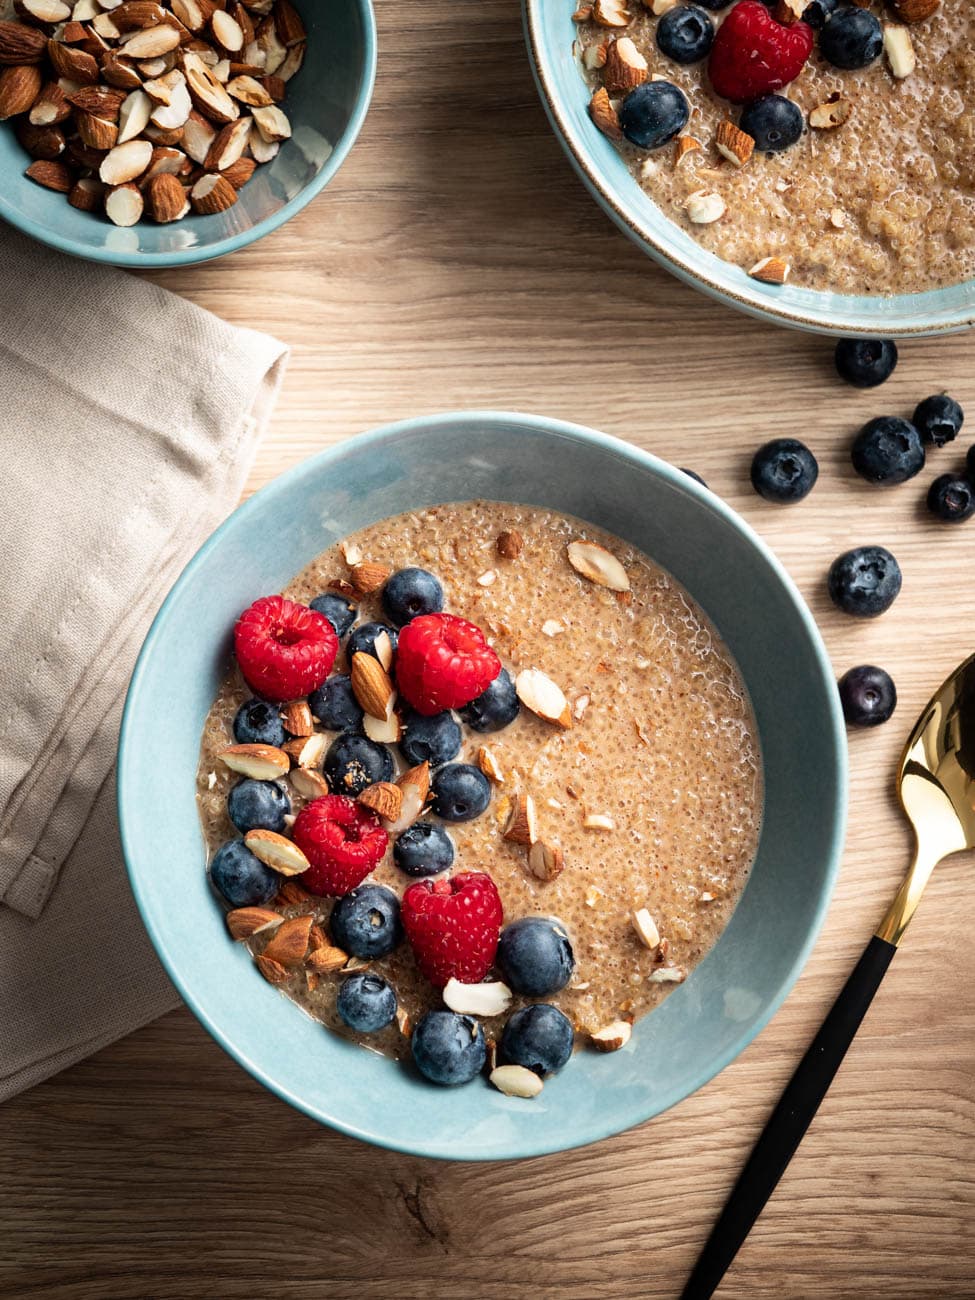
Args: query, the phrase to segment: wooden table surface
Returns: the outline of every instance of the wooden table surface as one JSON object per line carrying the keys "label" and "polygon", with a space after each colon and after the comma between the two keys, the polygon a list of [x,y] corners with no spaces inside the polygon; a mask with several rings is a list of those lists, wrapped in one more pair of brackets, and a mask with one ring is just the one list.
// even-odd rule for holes
{"label": "wooden table surface", "polygon": [[[319,1127],[270,1095],[220,1051],[187,1011],[176,1012],[3,1107],[0,1119],[0,1295],[93,1299],[123,1297],[376,1298],[673,1297],[782,1085],[884,909],[908,860],[909,835],[891,794],[895,756],[920,707],[948,669],[975,648],[975,523],[952,531],[925,517],[922,482],[884,493],[858,482],[847,465],[851,431],[875,412],[909,413],[918,398],[947,387],[975,411],[969,339],[911,343],[886,388],[863,395],[836,382],[829,343],[754,323],[687,290],[653,265],[599,213],[553,140],[533,89],[514,3],[379,0],[380,68],[375,101],[359,142],[330,189],[284,229],[232,259],[156,279],[228,319],[275,333],[295,350],[278,409],[250,480],[252,489],[319,448],[383,422],[448,408],[499,407],[541,412],[599,427],[698,471],[762,533],[789,567],[820,621],[838,672],[860,661],[884,664],[899,684],[900,706],[891,725],[852,737],[851,831],[827,926],[801,979],[770,1027],[709,1086],[648,1125],[583,1150],[509,1165],[438,1164],[375,1150]],[[970,857],[939,867],[906,941],[818,1118],[724,1285],[727,1300],[975,1297],[975,1029]],[[832,610],[823,594],[824,569],[838,551],[865,541],[890,544],[904,567],[904,593],[887,617],[862,626]],[[805,438],[820,458],[821,482],[808,502],[788,510],[763,504],[748,488],[747,465],[756,444],[781,433]]]}

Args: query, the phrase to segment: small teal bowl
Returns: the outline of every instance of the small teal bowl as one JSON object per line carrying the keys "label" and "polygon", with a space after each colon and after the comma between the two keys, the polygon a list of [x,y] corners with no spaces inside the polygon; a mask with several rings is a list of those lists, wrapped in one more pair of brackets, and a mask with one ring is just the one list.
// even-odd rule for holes
{"label": "small teal bowl", "polygon": [[[662,461],[613,438],[559,421],[518,414],[462,413],[412,420],[351,439],[299,465],[248,500],[213,535],[180,576],[149,632],[132,679],[123,719],[118,768],[118,796],[122,839],[130,878],[146,927],[169,974],[191,1009],[221,1045],[267,1087],[318,1121],[370,1142],[424,1156],[473,1160],[533,1156],[594,1141],[649,1119],[700,1087],[737,1055],[765,1024],[794,984],[821,926],[838,866],[846,804],[846,742],[831,667],[812,617],[779,562],[741,519],[716,496]],[[627,1048],[610,1056],[582,1050],[533,1102],[504,1096],[481,1080],[459,1089],[437,1089],[398,1064],[356,1047],[305,1016],[259,977],[248,953],[228,940],[221,908],[208,887],[194,788],[202,722],[229,662],[230,633],[237,614],[258,595],[279,590],[317,553],[347,533],[396,513],[474,496],[529,503],[573,513],[611,530],[654,557],[692,592],[725,637],[742,670],[756,710],[765,766],[766,808],[757,862],[731,922],[711,953],[659,1009],[638,1024]]]}
{"label": "small teal bowl", "polygon": [[362,127],[372,95],[376,68],[376,26],[371,0],[329,0],[328,4],[307,3],[299,6],[308,32],[307,54],[301,71],[291,79],[283,107],[292,124],[293,134],[270,164],[259,167],[231,209],[211,216],[191,215],[178,222],[157,226],[148,218],[129,228],[117,228],[101,214],[84,213],[69,206],[64,195],[43,189],[22,174],[30,161],[16,140],[10,122],[0,124],[0,217],[27,234],[61,251],[88,260],[141,269],[182,266],[211,260],[238,250],[272,232],[296,214],[325,187],[341,166]]}
{"label": "small teal bowl", "polygon": [[535,81],[553,129],[587,188],[617,225],[660,264],[688,284],[755,317],[795,328],[829,335],[887,337],[923,336],[963,331],[975,324],[975,280],[921,293],[889,296],[849,295],[812,290],[792,285],[770,286],[751,279],[743,269],[721,259],[698,244],[686,231],[670,220],[634,180],[614,145],[595,128],[588,115],[589,94],[572,50],[576,34],[571,0],[523,0],[524,25]]}

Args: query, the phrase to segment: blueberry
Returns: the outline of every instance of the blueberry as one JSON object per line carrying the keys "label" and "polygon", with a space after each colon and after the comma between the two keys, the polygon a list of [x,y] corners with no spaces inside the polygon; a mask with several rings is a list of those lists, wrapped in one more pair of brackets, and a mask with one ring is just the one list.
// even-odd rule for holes
{"label": "blueberry", "polygon": [[455,757],[461,746],[462,735],[460,727],[449,710],[428,717],[409,710],[402,720],[403,733],[399,743],[400,751],[407,762],[413,765],[428,761],[432,767],[438,766]]}
{"label": "blueberry", "polygon": [[894,556],[885,548],[878,546],[867,546],[850,549],[833,561],[828,574],[828,588],[831,599],[843,612],[862,617],[876,617],[887,610],[900,592],[902,583],[901,570]]}
{"label": "blueberry", "polygon": [[488,779],[477,767],[462,763],[450,763],[438,769],[432,778],[431,787],[433,798],[432,807],[434,812],[446,821],[459,822],[471,820],[481,815],[490,803],[491,789]]}
{"label": "blueberry", "polygon": [[397,1000],[394,990],[387,981],[377,974],[367,971],[360,971],[345,978],[337,997],[337,1013],[350,1029],[363,1034],[375,1033],[391,1023],[396,1016]]}
{"label": "blueberry", "polygon": [[394,774],[394,766],[392,756],[387,748],[365,737],[345,731],[335,739],[326,754],[323,766],[324,773],[333,792],[345,795],[356,796],[373,783],[391,780]]}
{"label": "blueberry", "polygon": [[892,340],[872,339],[840,339],[836,344],[834,356],[836,370],[843,380],[857,388],[870,388],[880,385],[889,378],[897,363],[898,353],[896,345]]}
{"label": "blueberry", "polygon": [[945,393],[926,398],[916,407],[911,421],[918,430],[923,441],[937,447],[941,447],[954,440],[960,431],[964,420],[964,413],[961,406]]}
{"label": "blueberry", "polygon": [[820,30],[831,17],[839,4],[839,0],[813,0],[807,6],[802,15],[802,20],[815,30]]}
{"label": "blueberry", "polygon": [[687,123],[689,116],[689,104],[680,89],[665,80],[644,83],[632,90],[623,101],[620,112],[620,123],[625,138],[638,147],[649,150],[657,149],[675,137]]}
{"label": "blueberry", "polygon": [[214,886],[233,907],[257,906],[270,901],[278,891],[281,879],[274,871],[267,867],[239,839],[226,842],[217,852],[210,863],[210,877]]}
{"label": "blueberry", "polygon": [[231,821],[242,834],[257,828],[280,832],[284,829],[286,816],[291,812],[291,801],[283,786],[273,781],[246,779],[237,783],[229,793],[227,803],[228,814]]}
{"label": "blueberry", "polygon": [[897,698],[895,685],[889,674],[881,668],[870,665],[862,665],[848,670],[839,681],[838,686],[844,717],[849,725],[866,727],[879,725],[887,721],[895,709]]}
{"label": "blueberry", "polygon": [[554,917],[524,917],[507,926],[502,932],[497,952],[497,963],[507,982],[514,991],[532,997],[544,997],[565,987],[571,977],[574,966],[573,950],[562,923]]}
{"label": "blueberry", "polygon": [[523,1008],[512,1015],[504,1026],[500,1042],[500,1058],[503,1062],[520,1065],[540,1075],[554,1073],[563,1067],[572,1054],[574,1035],[572,1024],[564,1014],[555,1007],[546,1003],[538,1003]]}
{"label": "blueberry", "polygon": [[453,864],[455,852],[452,840],[444,828],[432,822],[416,822],[399,835],[393,846],[393,857],[396,864],[403,872],[412,877],[425,877],[435,875],[448,869]]}
{"label": "blueberry", "polygon": [[680,471],[704,487],[708,486],[705,480],[695,471],[685,467],[679,467]]}
{"label": "blueberry", "polygon": [[852,464],[857,473],[869,482],[879,485],[893,485],[905,482],[920,472],[925,463],[925,452],[918,430],[909,421],[896,417],[885,416],[873,419],[864,426],[853,443],[851,454]]}
{"label": "blueberry", "polygon": [[975,482],[975,444],[968,451],[966,455],[966,476]]}
{"label": "blueberry", "polygon": [[662,53],[679,64],[690,64],[700,61],[709,53],[715,36],[714,24],[706,12],[695,5],[689,4],[671,9],[660,17],[656,31],[656,42]]}
{"label": "blueberry", "polygon": [[403,937],[399,899],[392,890],[382,885],[367,883],[353,889],[336,902],[330,917],[329,927],[332,938],[338,947],[357,957],[370,960],[386,956],[399,945]]}
{"label": "blueberry", "polygon": [[433,1010],[427,1013],[418,1023],[411,1037],[411,1045],[414,1062],[421,1073],[431,1082],[446,1086],[463,1084],[473,1080],[483,1067],[486,1059],[486,1044],[481,1026],[473,1017],[446,1011]]}
{"label": "blueberry", "polygon": [[371,654],[378,658],[375,649],[375,642],[377,637],[384,632],[389,636],[393,652],[397,649],[398,633],[396,629],[391,626],[378,622],[368,622],[355,628],[349,638],[346,648],[347,659],[350,664],[355,653],[366,653]]}
{"label": "blueberry", "polygon": [[284,744],[286,739],[286,732],[277,707],[265,701],[254,698],[244,703],[237,712],[233,725],[233,731],[236,742],[242,744],[262,744],[278,747]]}
{"label": "blueberry", "polygon": [[964,522],[975,513],[975,487],[968,477],[957,477],[951,474],[944,474],[935,479],[930,486],[927,497],[928,508],[941,522],[954,523]]}
{"label": "blueberry", "polygon": [[440,612],[444,604],[444,594],[441,582],[431,573],[419,567],[409,567],[394,572],[385,584],[382,594],[382,603],[385,614],[396,627],[401,627],[417,616]]}
{"label": "blueberry", "polygon": [[881,54],[883,47],[883,31],[879,19],[867,10],[845,5],[832,14],[820,33],[819,42],[820,53],[827,62],[838,68],[849,70],[864,68],[875,61]]}
{"label": "blueberry", "polygon": [[341,638],[348,632],[355,620],[357,613],[357,607],[343,596],[335,592],[326,592],[310,601],[310,608],[323,615],[331,624],[337,635]]}
{"label": "blueberry", "polygon": [[362,731],[364,713],[354,694],[349,676],[338,674],[329,678],[308,696],[308,702],[312,714],[326,730],[358,733]]}
{"label": "blueberry", "polygon": [[739,121],[740,129],[754,138],[756,149],[767,153],[780,152],[794,145],[802,136],[804,129],[804,115],[797,104],[781,95],[768,94],[752,102],[744,110]]}
{"label": "blueberry", "polygon": [[462,719],[472,729],[478,732],[496,731],[508,726],[518,716],[520,705],[512,678],[503,668],[483,693],[459,711]]}
{"label": "blueberry", "polygon": [[756,451],[751,465],[751,482],[756,492],[767,500],[778,503],[791,503],[804,499],[813,488],[818,478],[818,463],[811,451],[801,442],[794,439],[782,438],[769,441]]}

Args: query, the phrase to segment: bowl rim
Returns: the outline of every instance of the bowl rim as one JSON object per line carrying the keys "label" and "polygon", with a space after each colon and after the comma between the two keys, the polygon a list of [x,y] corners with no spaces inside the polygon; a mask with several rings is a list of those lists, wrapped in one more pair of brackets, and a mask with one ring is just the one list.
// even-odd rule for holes
{"label": "bowl rim", "polygon": [[[344,1134],[393,1151],[430,1158],[477,1160],[528,1158],[590,1144],[642,1124],[698,1091],[734,1060],[767,1025],[797,981],[820,934],[836,884],[845,837],[848,799],[848,757],[845,730],[831,662],[814,618],[796,586],[777,557],[752,527],[720,497],[653,453],[583,425],[525,412],[488,410],[446,412],[396,421],[343,440],[287,469],[249,497],[203,543],[176,579],[148,630],[131,677],[121,721],[116,779],[116,791],[121,843],[126,871],[141,918],[163,967],[192,1013],[222,1048],[268,1090],[309,1117]],[[222,544],[224,534],[272,504],[282,505],[298,491],[305,476],[319,477],[326,466],[348,452],[350,445],[366,451],[422,429],[456,428],[460,424],[530,428],[534,432],[589,444],[657,475],[705,503],[748,542],[778,580],[796,612],[811,647],[825,689],[833,742],[834,780],[830,841],[822,888],[807,933],[786,973],[774,988],[758,1018],[744,1028],[689,1089],[649,1104],[630,1108],[621,1123],[609,1107],[605,1119],[571,1135],[569,1140],[489,1153],[462,1154],[367,1131],[303,1099],[237,1048],[231,1038],[199,1005],[157,927],[135,869],[137,833],[127,810],[127,774],[137,742],[135,718],[149,661],[156,639],[173,616],[182,588]]]}
{"label": "bowl rim", "polygon": [[22,233],[60,252],[91,262],[134,269],[154,269],[192,265],[217,259],[256,242],[286,223],[318,195],[342,165],[358,136],[370,106],[375,85],[377,65],[377,29],[372,0],[350,0],[360,13],[363,31],[362,74],[354,108],[345,129],[319,172],[285,205],[250,228],[206,245],[164,253],[156,252],[134,253],[130,250],[90,249],[73,239],[47,227],[39,228],[13,209],[0,190],[0,217]]}
{"label": "bowl rim", "polygon": [[[522,0],[523,27],[535,84],[554,133],[585,186],[618,227],[659,264],[683,281],[714,299],[762,320],[833,337],[853,336],[907,338],[960,332],[975,326],[975,307],[958,306],[932,322],[924,319],[923,308],[916,305],[923,293],[877,296],[878,301],[899,304],[899,314],[891,320],[877,319],[861,310],[838,322],[827,304],[831,297],[862,301],[864,296],[831,294],[811,290],[827,305],[804,308],[782,303],[774,294],[758,286],[738,288],[723,282],[729,276],[721,268],[733,266],[698,245],[703,265],[668,245],[667,241],[640,222],[631,207],[618,201],[604,181],[587,144],[562,109],[559,95],[543,54],[546,44],[542,35],[542,12],[554,0]],[[706,268],[713,261],[716,265],[712,274]],[[674,224],[660,209],[668,225]]]}

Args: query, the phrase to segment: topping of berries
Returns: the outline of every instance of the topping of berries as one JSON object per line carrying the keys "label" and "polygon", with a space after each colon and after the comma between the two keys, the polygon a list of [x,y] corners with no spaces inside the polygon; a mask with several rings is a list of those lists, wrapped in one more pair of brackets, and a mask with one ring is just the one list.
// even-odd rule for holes
{"label": "topping of berries", "polygon": [[494,961],[503,915],[501,899],[492,879],[482,872],[467,872],[445,879],[419,881],[408,888],[402,898],[402,921],[419,970],[435,987],[443,987],[451,977],[463,983],[477,983],[483,979]]}
{"label": "topping of berries", "polygon": [[293,840],[313,865],[301,875],[301,885],[313,893],[341,897],[356,887],[382,858],[387,848],[388,838],[377,816],[349,797],[329,795],[314,800],[306,805],[299,814],[292,829]]}
{"label": "topping of berries", "polygon": [[438,613],[413,618],[400,632],[396,660],[397,685],[402,696],[417,712],[426,716],[466,705],[479,696],[501,671],[501,662],[476,625],[455,615]]}
{"label": "topping of berries", "polygon": [[243,676],[250,687],[261,696],[274,701],[286,701],[304,697],[324,681],[332,667],[338,648],[338,638],[332,624],[320,613],[280,596],[267,596],[259,599],[240,615],[234,630],[235,651]]}
{"label": "topping of berries", "polygon": [[709,59],[709,75],[715,92],[735,103],[745,103],[787,85],[799,75],[813,49],[813,31],[805,22],[797,21],[788,26],[778,23],[760,0],[742,0],[730,12],[717,32]]}

